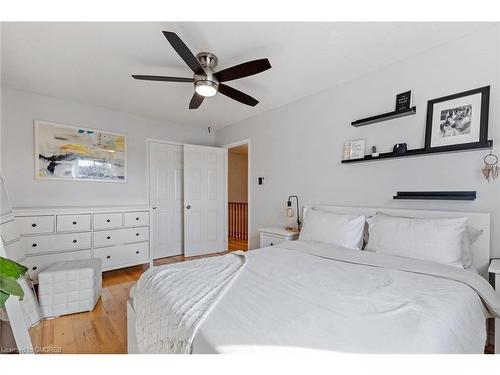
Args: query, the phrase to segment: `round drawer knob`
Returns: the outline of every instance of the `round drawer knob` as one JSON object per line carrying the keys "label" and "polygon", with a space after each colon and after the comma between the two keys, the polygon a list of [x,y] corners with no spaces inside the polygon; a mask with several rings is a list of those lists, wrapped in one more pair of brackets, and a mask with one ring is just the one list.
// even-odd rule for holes
{"label": "round drawer knob", "polygon": [[73,243],[77,243],[77,240],[75,239],[74,238]]}
{"label": "round drawer knob", "polygon": [[33,270],[37,270],[37,266],[33,266],[32,269]]}
{"label": "round drawer knob", "polygon": [[75,221],[73,221],[72,224],[75,225],[78,223]]}
{"label": "round drawer knob", "polygon": [[31,223],[33,224],[30,226],[35,227],[38,225],[36,223]]}
{"label": "round drawer knob", "polygon": [[139,236],[139,233],[136,233],[136,236]]}
{"label": "round drawer knob", "polygon": [[275,244],[271,242],[270,245],[271,246],[273,246]]}
{"label": "round drawer knob", "polygon": [[108,223],[112,220],[109,219],[107,219],[106,222]]}
{"label": "round drawer knob", "polygon": [[106,256],[107,259],[111,259],[110,258],[109,254],[108,256]]}
{"label": "round drawer knob", "polygon": [[139,219],[139,217],[136,217],[136,221],[140,220]]}
{"label": "round drawer knob", "polygon": [[32,247],[37,247],[37,245],[38,244],[34,243],[33,242]]}
{"label": "round drawer knob", "polygon": [[141,251],[136,251],[136,254],[139,254],[140,252]]}
{"label": "round drawer knob", "polygon": [[109,236],[105,237],[109,240],[112,238]]}

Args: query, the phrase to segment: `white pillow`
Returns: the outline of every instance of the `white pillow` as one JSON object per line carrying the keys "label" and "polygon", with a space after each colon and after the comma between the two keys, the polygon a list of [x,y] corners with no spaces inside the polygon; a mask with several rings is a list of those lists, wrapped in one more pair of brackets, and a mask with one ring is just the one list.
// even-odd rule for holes
{"label": "white pillow", "polygon": [[367,220],[369,227],[369,240],[367,246],[367,250],[371,251],[437,262],[462,268],[463,239],[466,234],[466,228],[467,218],[451,218],[435,219],[413,218],[395,217],[383,214],[377,214]]}
{"label": "white pillow", "polygon": [[299,239],[304,240],[321,242],[353,249],[360,249],[362,245],[363,235],[363,231],[365,223],[365,216],[338,214],[313,208],[308,208],[304,214],[304,222],[301,230]]}
{"label": "white pillow", "polygon": [[483,231],[472,226],[467,225],[465,234],[463,238],[462,257],[462,261],[464,268],[468,268],[472,266],[473,258],[471,249],[471,245],[482,235]]}
{"label": "white pillow", "polygon": [[[470,225],[466,225],[466,230],[464,233],[462,240],[462,256],[461,261],[464,268],[468,268],[472,266],[472,256],[471,245],[482,235],[483,231],[474,227]],[[404,217],[392,215],[377,210],[376,215],[384,215],[392,217],[398,217],[411,219],[413,217]],[[364,243],[367,244],[369,239],[369,233],[368,229],[365,229]],[[365,245],[365,249],[368,250],[366,247]],[[367,223],[368,226],[368,220]]]}

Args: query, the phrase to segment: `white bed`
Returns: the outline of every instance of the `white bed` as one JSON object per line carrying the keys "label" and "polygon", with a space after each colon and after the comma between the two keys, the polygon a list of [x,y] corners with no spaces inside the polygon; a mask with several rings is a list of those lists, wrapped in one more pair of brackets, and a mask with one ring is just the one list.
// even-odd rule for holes
{"label": "white bed", "polygon": [[[317,350],[335,352],[376,353],[482,353],[486,340],[486,319],[488,313],[482,301],[487,299],[490,308],[498,308],[500,304],[490,293],[483,279],[469,271],[431,263],[339,248],[324,244],[296,241],[273,247],[254,250],[247,253],[244,267],[216,301],[196,329],[190,351],[194,353],[211,353],[289,351]],[[338,213],[362,213],[369,216],[379,210],[403,216],[424,217],[467,217],[469,224],[483,230],[483,234],[472,247],[474,266],[486,278],[489,259],[490,214],[473,213],[320,206],[323,209]],[[128,303],[128,353],[138,352],[136,329],[138,325],[133,299]]]}

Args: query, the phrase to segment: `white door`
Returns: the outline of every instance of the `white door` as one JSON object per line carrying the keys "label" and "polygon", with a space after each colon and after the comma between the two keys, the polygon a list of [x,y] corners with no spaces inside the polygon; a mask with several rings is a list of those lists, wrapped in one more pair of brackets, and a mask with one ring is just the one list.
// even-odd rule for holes
{"label": "white door", "polygon": [[149,141],[149,194],[150,204],[153,208],[152,213],[152,252],[154,260],[155,259],[183,254],[183,146],[180,145]]}
{"label": "white door", "polygon": [[184,253],[186,257],[219,252],[227,250],[227,222],[226,218],[227,204],[226,183],[227,149],[203,146],[184,145],[184,237],[185,249]]}

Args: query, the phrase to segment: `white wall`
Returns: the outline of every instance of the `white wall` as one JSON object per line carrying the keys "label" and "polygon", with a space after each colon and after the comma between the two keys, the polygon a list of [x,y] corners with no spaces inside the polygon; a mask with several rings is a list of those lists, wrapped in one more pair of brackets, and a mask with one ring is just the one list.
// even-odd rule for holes
{"label": "white wall", "polygon": [[[423,148],[427,100],[491,84],[489,139],[495,139],[495,151],[500,153],[500,113],[499,106],[500,62],[499,25],[423,53],[315,95],[225,128],[216,133],[216,144],[222,145],[250,138],[252,143],[251,164],[252,185],[251,192],[251,248],[258,245],[257,228],[286,223],[284,209],[288,195],[297,193],[302,203],[321,203],[360,206],[478,211],[492,212],[493,235],[492,256],[500,257],[500,231],[494,229],[500,225],[500,179],[492,185],[483,181],[480,170],[485,151],[473,151],[351,164],[341,164],[343,142],[347,140],[365,138],[368,150],[374,143],[381,152],[390,151],[395,143],[406,142],[409,148]],[[393,110],[396,94],[409,89],[413,91],[417,115],[358,128],[349,125],[357,119]],[[393,201],[394,192],[406,190],[477,190],[477,200],[472,202],[428,201]],[[267,176],[267,185],[257,186],[257,176]]]}
{"label": "white wall", "polygon": [[[13,206],[69,206],[114,205],[138,205],[147,204],[146,179],[146,137],[194,144],[213,145],[214,139],[205,129],[177,125],[120,112],[15,90],[2,86],[2,168]],[[77,181],[58,181],[36,180],[34,176],[33,133],[33,123],[34,119],[40,119],[65,124],[124,133],[128,135],[128,181],[124,183]]]}
{"label": "white wall", "polygon": [[228,201],[231,202],[248,203],[248,155],[234,152],[229,149],[228,154]]}

